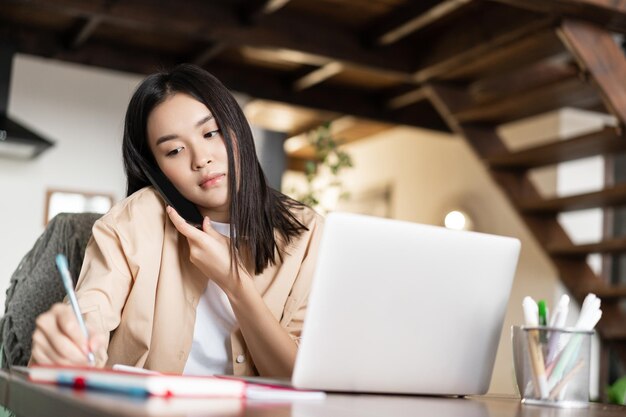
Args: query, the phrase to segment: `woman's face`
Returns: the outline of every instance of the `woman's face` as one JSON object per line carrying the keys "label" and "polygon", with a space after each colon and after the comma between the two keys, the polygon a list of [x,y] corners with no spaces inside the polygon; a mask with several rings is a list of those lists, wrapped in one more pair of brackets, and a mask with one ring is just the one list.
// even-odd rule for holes
{"label": "woman's face", "polygon": [[213,220],[220,222],[229,222],[228,158],[225,144],[216,122],[208,108],[202,103],[187,94],[176,93],[154,108],[148,117],[147,126],[148,142],[156,161],[163,172],[184,197],[196,204],[203,215],[207,215]]}

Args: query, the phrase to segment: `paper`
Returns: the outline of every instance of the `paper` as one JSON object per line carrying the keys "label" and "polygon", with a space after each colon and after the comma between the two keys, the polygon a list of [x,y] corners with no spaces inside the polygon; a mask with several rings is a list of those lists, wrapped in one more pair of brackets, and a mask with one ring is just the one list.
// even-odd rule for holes
{"label": "paper", "polygon": [[229,380],[235,380],[247,382],[246,397],[251,400],[272,401],[312,400],[322,400],[326,398],[326,393],[322,391],[294,388],[289,380],[285,378],[270,378],[253,376],[216,375],[217,377]]}
{"label": "paper", "polygon": [[326,394],[322,391],[304,390],[283,387],[252,384],[248,384],[246,391],[246,397],[253,400],[276,401],[308,400],[322,400],[326,398]]}

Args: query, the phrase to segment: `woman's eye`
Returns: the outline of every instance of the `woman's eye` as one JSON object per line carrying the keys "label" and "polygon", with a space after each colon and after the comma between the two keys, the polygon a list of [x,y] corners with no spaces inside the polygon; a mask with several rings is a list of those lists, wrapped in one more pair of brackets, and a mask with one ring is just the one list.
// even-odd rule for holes
{"label": "woman's eye", "polygon": [[211,138],[212,138],[219,134],[220,130],[219,129],[208,132],[203,136],[208,139]]}
{"label": "woman's eye", "polygon": [[165,155],[169,157],[174,156],[182,151],[183,148],[181,147],[179,147],[167,153],[167,154]]}

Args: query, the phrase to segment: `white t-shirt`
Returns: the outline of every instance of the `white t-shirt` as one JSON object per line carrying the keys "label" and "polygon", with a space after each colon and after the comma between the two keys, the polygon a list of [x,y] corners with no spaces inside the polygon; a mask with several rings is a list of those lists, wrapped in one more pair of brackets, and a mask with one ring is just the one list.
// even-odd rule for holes
{"label": "white t-shirt", "polygon": [[[230,342],[230,335],[236,326],[237,321],[228,299],[223,290],[210,279],[206,289],[201,297],[197,308],[192,347],[184,369],[183,374],[192,375],[233,374],[233,368],[231,358],[232,352]],[[212,226],[216,231],[225,236],[230,236],[230,225],[211,221]]]}

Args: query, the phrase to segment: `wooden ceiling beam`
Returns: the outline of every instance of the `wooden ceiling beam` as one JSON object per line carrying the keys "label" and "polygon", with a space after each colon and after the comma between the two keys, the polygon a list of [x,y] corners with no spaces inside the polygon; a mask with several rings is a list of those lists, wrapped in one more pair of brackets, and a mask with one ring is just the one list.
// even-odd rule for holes
{"label": "wooden ceiling beam", "polygon": [[377,22],[372,25],[370,30],[364,36],[371,44],[379,46],[384,46],[392,44],[409,35],[427,26],[449,14],[473,0],[423,0],[411,2],[394,10],[389,14]]}
{"label": "wooden ceiling beam", "polygon": [[77,30],[71,35],[68,43],[70,48],[76,49],[82,46],[89,38],[97,28],[101,24],[103,20],[100,16],[91,16],[84,19]]}
{"label": "wooden ceiling beam", "polygon": [[214,42],[204,47],[206,48],[195,56],[190,58],[189,62],[199,66],[203,66],[213,59],[223,51],[226,47],[226,43],[222,42]]}
{"label": "wooden ceiling beam", "polygon": [[410,105],[423,100],[427,100],[428,97],[425,91],[422,87],[417,87],[403,93],[401,93],[390,98],[386,102],[386,107],[389,109],[399,109]]}
{"label": "wooden ceiling beam", "polygon": [[409,45],[398,45],[378,51],[372,51],[365,47],[357,35],[330,23],[313,19],[309,16],[285,10],[265,16],[258,24],[253,26],[242,24],[237,10],[222,3],[200,0],[187,0],[183,2],[175,0],[160,0],[158,8],[149,0],[124,0],[107,7],[106,2],[87,2],[79,0],[29,0],[29,7],[38,8],[72,16],[100,16],[108,23],[139,30],[184,35],[195,41],[206,41],[211,42],[217,39],[234,46],[253,46],[298,51],[385,72],[406,74],[412,69],[411,58],[413,48]]}
{"label": "wooden ceiling beam", "polygon": [[508,72],[533,62],[544,60],[567,53],[564,45],[557,35],[553,27],[547,25],[545,29],[512,41],[504,40],[501,45],[494,41],[493,47],[483,53],[480,59],[467,62],[462,66],[450,69],[442,76],[444,80],[470,80],[499,74],[503,72]]}
{"label": "wooden ceiling beam", "polygon": [[566,78],[558,78],[551,83],[537,86],[520,91],[513,95],[500,97],[480,103],[473,103],[467,108],[455,113],[455,118],[459,121],[473,123],[504,123],[521,119],[565,107],[576,107],[586,109],[601,102],[600,96],[594,87],[581,81],[576,76]]}
{"label": "wooden ceiling beam", "polygon": [[17,52],[87,65],[140,74],[149,74],[163,67],[171,67],[179,62],[173,57],[161,55],[138,48],[130,48],[126,46],[112,45],[93,40],[89,44],[89,48],[69,49],[62,35],[47,31],[29,29],[8,24],[2,24],[0,28],[0,39],[5,39],[14,43],[17,48]]}
{"label": "wooden ceiling beam", "polygon": [[285,170],[291,171],[306,172],[306,167],[307,163],[309,160],[287,156],[286,166]]}
{"label": "wooden ceiling beam", "polygon": [[[29,7],[52,11],[75,17],[101,17],[104,22],[137,31],[144,31],[188,37],[192,42],[201,43],[225,42],[229,46],[262,48],[283,53],[301,54],[325,63],[335,62],[405,79],[412,78],[419,83],[440,77],[468,65],[473,65],[485,55],[499,48],[507,48],[512,43],[550,25],[551,19],[538,19],[538,14],[504,5],[494,4],[488,9],[472,8],[465,19],[457,19],[450,27],[422,30],[408,42],[398,42],[386,48],[368,49],[358,35],[327,23],[321,23],[307,16],[293,12],[286,8],[267,16],[256,26],[243,25],[235,10],[230,9],[223,3],[190,0],[183,2],[172,0],[161,0],[156,8],[147,0],[127,0],[110,4],[106,2],[86,2],[79,0],[29,0]],[[425,36],[422,43],[418,36]],[[421,46],[416,50],[416,43]]]}
{"label": "wooden ceiling beam", "polygon": [[[316,88],[294,93],[290,81],[286,79],[283,73],[253,67],[215,62],[210,62],[205,68],[221,80],[225,85],[233,90],[248,94],[253,97],[281,102],[316,109],[351,115],[397,124],[403,124],[446,131],[445,125],[434,111],[419,109],[409,112],[395,112],[386,110],[377,96],[354,89],[335,87],[322,84]],[[0,30],[0,36],[15,41],[18,52],[48,57],[83,64],[124,71],[148,74],[161,68],[175,65],[178,61],[175,57],[158,55],[154,53],[129,48],[122,45],[115,45],[92,41],[89,48],[74,50],[66,49],[59,36],[46,32],[38,32],[5,24]]]}
{"label": "wooden ceiling beam", "polygon": [[243,6],[242,17],[244,23],[251,24],[255,24],[262,18],[265,16],[273,13],[284,7],[291,0],[250,0]]}
{"label": "wooden ceiling beam", "polygon": [[[336,139],[337,145],[341,146],[359,141],[363,139],[391,129],[395,126],[393,125],[376,121],[357,118],[350,116],[344,116],[344,117],[334,120],[331,126],[331,132]],[[289,157],[296,159],[313,160],[316,158],[314,147],[309,142],[298,149],[289,152]],[[306,136],[311,132],[305,132]]]}
{"label": "wooden ceiling beam", "polygon": [[343,65],[337,62],[331,62],[314,70],[294,81],[293,86],[293,90],[297,92],[301,91],[319,84],[343,71],[344,67]]}
{"label": "wooden ceiling beam", "polygon": [[530,13],[504,6],[491,8],[486,10],[479,10],[461,20],[458,25],[451,25],[440,29],[435,33],[424,33],[423,43],[420,39],[415,39],[414,43],[424,45],[418,49],[419,53],[414,59],[415,64],[414,79],[419,83],[442,78],[446,74],[474,64],[495,51],[505,49],[527,37],[544,30],[553,25],[553,17],[543,18],[534,13]]}
{"label": "wooden ceiling beam", "polygon": [[523,9],[531,10],[548,14],[573,17],[583,20],[595,23],[609,30],[626,33],[626,2],[613,0],[489,0],[494,2],[505,3]]}
{"label": "wooden ceiling beam", "polygon": [[[331,128],[332,134],[337,140],[337,145],[344,145],[362,140],[391,129],[395,126],[393,125],[370,120],[359,119],[349,116],[344,116],[333,121]],[[310,130],[302,133],[301,139],[303,143],[301,147],[287,151],[287,169],[289,170],[305,172],[307,163],[316,160],[315,150],[311,144],[302,136],[310,134]],[[287,141],[297,139],[292,137]]]}
{"label": "wooden ceiling beam", "polygon": [[470,84],[469,91],[472,97],[478,102],[484,102],[496,99],[499,97],[510,96],[523,93],[534,88],[545,85],[549,85],[564,79],[577,77],[580,71],[576,64],[568,54],[562,54],[562,55],[539,61],[527,65],[521,66],[516,69],[480,79]]}
{"label": "wooden ceiling beam", "polygon": [[437,130],[448,131],[445,124],[434,110],[428,111],[422,108],[415,108],[409,107],[405,112],[391,111],[385,108],[383,103],[377,95],[349,88],[319,84],[315,88],[303,90],[297,94],[293,92],[292,85],[282,74],[256,68],[246,68],[229,64],[222,64],[216,62],[209,64],[206,68],[233,90],[244,92],[254,97],[306,107],[328,111],[396,124],[404,124]]}

